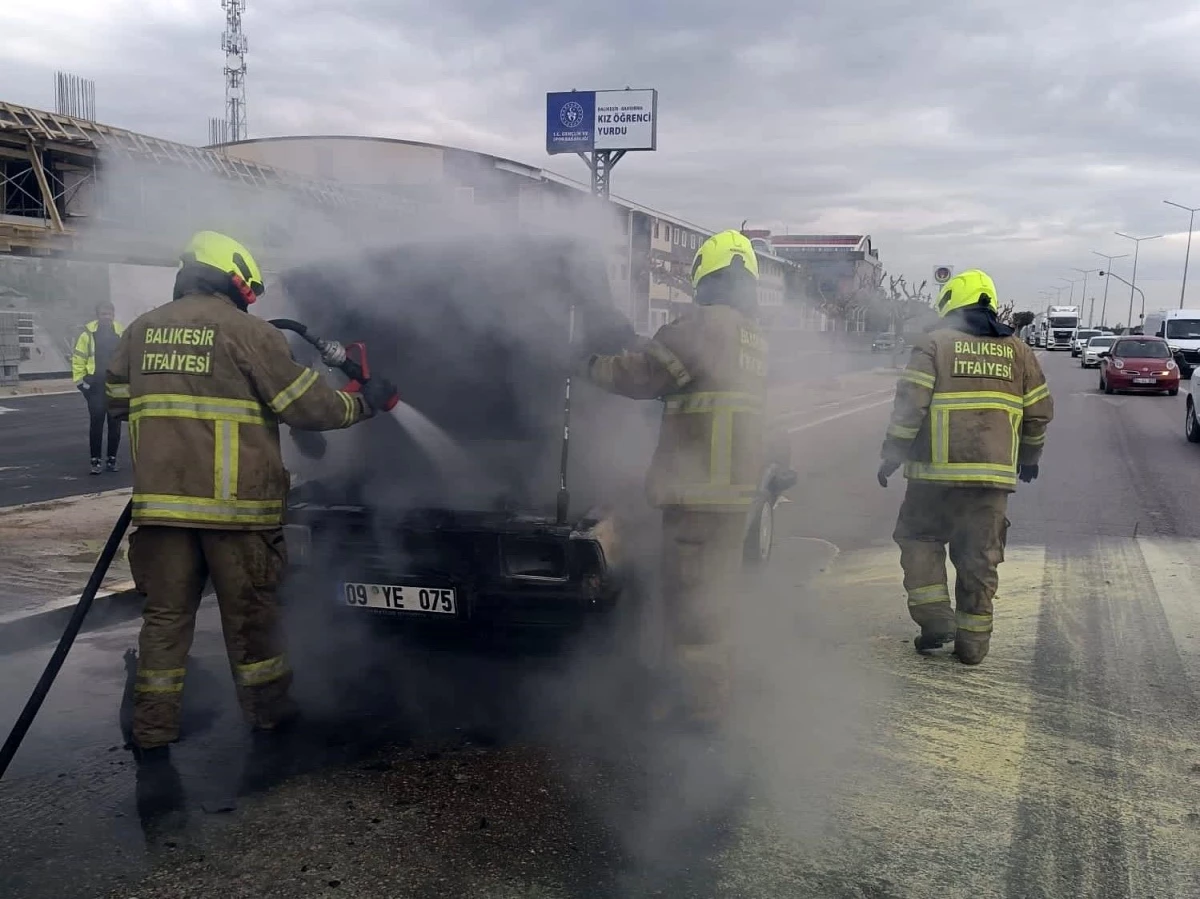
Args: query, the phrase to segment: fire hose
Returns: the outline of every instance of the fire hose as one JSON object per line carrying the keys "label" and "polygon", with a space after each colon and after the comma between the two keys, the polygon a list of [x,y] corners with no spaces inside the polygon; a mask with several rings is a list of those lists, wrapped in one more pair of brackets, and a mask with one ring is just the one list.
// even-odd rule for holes
{"label": "fire hose", "polygon": [[[52,655],[28,700],[0,750],[0,780],[4,776],[54,683],[93,603],[131,521],[133,504],[130,500],[121,512]],[[295,332],[317,349],[325,363],[342,371],[351,382],[341,389],[347,392],[358,392],[370,378],[365,345],[359,341],[343,347],[340,343],[312,336],[304,324],[288,319],[275,319],[270,321],[276,328]],[[385,406],[383,411],[390,411],[398,403],[398,396],[393,396]]]}

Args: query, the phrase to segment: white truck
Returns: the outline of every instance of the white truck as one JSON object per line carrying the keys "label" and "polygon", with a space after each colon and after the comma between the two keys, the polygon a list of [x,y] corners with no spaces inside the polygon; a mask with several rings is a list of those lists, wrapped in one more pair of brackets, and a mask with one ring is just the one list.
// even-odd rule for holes
{"label": "white truck", "polygon": [[1147,313],[1143,323],[1143,331],[1144,335],[1161,337],[1167,341],[1184,377],[1190,377],[1193,370],[1200,365],[1200,309],[1174,309]]}
{"label": "white truck", "polygon": [[1039,312],[1035,316],[1030,328],[1029,335],[1027,341],[1030,346],[1041,347],[1045,346],[1046,318],[1046,312]]}
{"label": "white truck", "polygon": [[1043,342],[1039,344],[1049,350],[1064,349],[1070,349],[1073,334],[1078,327],[1080,307],[1076,306],[1057,306],[1051,305],[1046,311],[1044,321],[1044,335]]}

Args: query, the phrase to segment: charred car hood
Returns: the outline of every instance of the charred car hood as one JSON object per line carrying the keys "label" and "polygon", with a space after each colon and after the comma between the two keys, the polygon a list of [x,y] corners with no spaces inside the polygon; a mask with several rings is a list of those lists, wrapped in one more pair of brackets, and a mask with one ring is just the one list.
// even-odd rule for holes
{"label": "charred car hood", "polygon": [[[386,415],[342,431],[327,432],[328,451],[321,460],[288,459],[289,468],[306,482],[321,481],[329,502],[378,508],[434,508],[481,512],[515,510],[534,515],[554,514],[564,429],[564,386],[590,353],[619,352],[636,338],[632,327],[614,307],[603,257],[576,243],[520,235],[418,243],[285,272],[280,276],[290,313],[322,337],[366,342],[371,373],[395,382],[405,405],[398,420]],[[656,442],[659,405],[608,395],[575,377],[572,381],[571,439],[568,476],[574,518],[598,504],[643,503],[643,480]]]}

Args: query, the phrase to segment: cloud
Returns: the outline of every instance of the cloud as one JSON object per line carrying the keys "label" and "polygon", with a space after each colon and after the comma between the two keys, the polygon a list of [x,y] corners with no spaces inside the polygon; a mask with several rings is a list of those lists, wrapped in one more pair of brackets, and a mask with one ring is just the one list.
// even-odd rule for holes
{"label": "cloud", "polygon": [[[550,90],[650,86],[660,90],[659,152],[627,155],[613,175],[616,193],[714,228],[742,222],[782,229],[872,233],[888,268],[920,279],[937,263],[987,267],[1018,305],[1035,306],[1039,290],[1099,261],[1090,251],[1132,251],[1113,231],[1170,236],[1142,245],[1137,276],[1151,306],[1177,304],[1188,216],[1161,200],[1200,204],[1200,174],[1194,161],[1200,126],[1188,107],[1200,73],[1194,52],[1200,16],[1185,0],[1132,5],[1109,0],[1048,4],[1031,0],[883,0],[855,5],[764,2],[746,8],[702,0],[684,6],[617,0],[604,4],[454,0],[348,0],[333,7],[319,0],[251,0],[245,21],[249,44],[249,111],[251,134],[358,133],[450,143],[544,166],[583,180],[587,173],[576,159],[544,157],[543,94]],[[6,61],[5,99],[45,107],[53,104],[51,72],[58,67],[95,79],[101,119],[138,130],[199,144],[223,104],[222,10],[216,0],[179,0],[155,5],[151,16],[130,0],[109,4],[102,16],[77,0],[48,2],[37,13],[0,10],[0,53]]]}

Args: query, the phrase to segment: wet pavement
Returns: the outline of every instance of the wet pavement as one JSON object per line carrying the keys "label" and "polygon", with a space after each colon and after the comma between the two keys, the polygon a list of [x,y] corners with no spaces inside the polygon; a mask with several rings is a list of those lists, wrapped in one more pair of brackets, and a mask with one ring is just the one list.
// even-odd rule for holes
{"label": "wet pavement", "polygon": [[[294,605],[289,622],[305,722],[276,745],[251,742],[241,726],[211,603],[203,608],[186,689],[186,734],[169,767],[138,777],[122,744],[120,709],[131,624],[84,634],[0,790],[0,849],[0,895],[17,897],[468,896],[975,897],[1200,896],[1200,614],[1191,585],[1200,582],[1200,480],[1192,476],[1200,458],[1182,436],[1183,397],[1106,397],[1095,393],[1095,375],[1061,354],[1043,357],[1058,404],[1040,479],[1013,498],[992,653],[979,669],[914,654],[891,530],[903,485],[880,490],[873,476],[889,403],[864,383],[853,399],[820,397],[790,425],[800,482],[779,510],[778,541],[767,578],[737,598],[738,702],[728,733],[714,740],[648,726],[644,706],[655,688],[642,655],[656,634],[652,610],[627,622],[639,641],[587,643],[573,651],[512,652],[406,646],[358,621],[329,626],[325,607]],[[0,656],[0,720],[12,721],[48,654],[47,647]]]}

